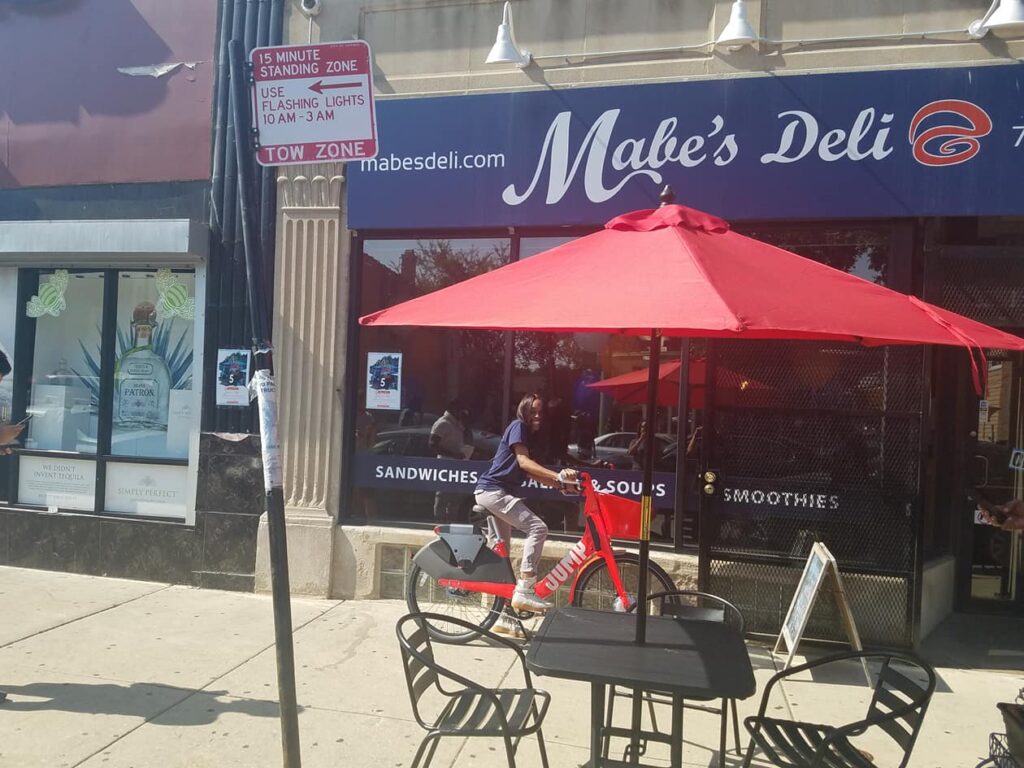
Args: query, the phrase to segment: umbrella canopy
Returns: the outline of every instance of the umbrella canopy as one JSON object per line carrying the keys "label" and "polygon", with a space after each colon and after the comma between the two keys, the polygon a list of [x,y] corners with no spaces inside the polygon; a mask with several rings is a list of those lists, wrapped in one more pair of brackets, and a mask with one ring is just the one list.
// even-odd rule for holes
{"label": "umbrella canopy", "polygon": [[870,345],[921,343],[1023,350],[1023,339],[733,231],[724,220],[683,206],[670,205],[616,217],[598,232],[440,290],[364,316],[359,321],[365,325],[409,325],[477,329],[606,332],[648,336],[656,328],[665,336],[840,340]]}
{"label": "umbrella canopy", "polygon": [[[644,405],[647,401],[648,370],[638,370],[585,385],[624,403]],[[718,404],[731,404],[738,392],[758,392],[762,395],[770,390],[767,385],[750,377],[720,366],[716,369],[716,383],[720,391],[715,394]],[[657,406],[674,407],[678,404],[681,362],[677,361],[668,361],[659,366],[657,393]],[[688,408],[699,409],[704,408],[704,388],[707,362],[703,359],[690,360]]]}

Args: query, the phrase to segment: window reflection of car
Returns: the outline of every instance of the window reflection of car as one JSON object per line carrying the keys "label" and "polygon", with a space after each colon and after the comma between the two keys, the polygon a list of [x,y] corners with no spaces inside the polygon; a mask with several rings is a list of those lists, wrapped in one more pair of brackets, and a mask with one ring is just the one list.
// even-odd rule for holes
{"label": "window reflection of car", "polygon": [[[431,427],[420,426],[384,431],[377,434],[377,443],[370,449],[372,453],[388,455],[435,458],[438,452],[429,445]],[[500,441],[500,436],[483,430],[473,430],[473,453],[470,458],[474,460],[488,461],[492,459]]]}
{"label": "window reflection of car", "polygon": [[[742,434],[731,434],[719,437],[714,448],[714,468],[721,472],[725,481],[754,481],[793,482],[822,481],[822,461],[806,446],[798,442],[782,437]],[[663,458],[671,461],[674,467],[676,455],[676,447],[674,443]],[[701,431],[694,450],[694,456],[701,456]]]}
{"label": "window reflection of car", "polygon": [[[627,453],[629,445],[636,437],[636,432],[620,431],[607,433],[594,438],[594,452],[593,459],[611,463],[617,469],[630,469],[634,467],[634,460]],[[675,443],[671,436],[659,432],[655,437],[656,448],[655,452],[657,465],[661,456]],[[568,445],[569,455],[580,459],[579,445],[575,443]]]}

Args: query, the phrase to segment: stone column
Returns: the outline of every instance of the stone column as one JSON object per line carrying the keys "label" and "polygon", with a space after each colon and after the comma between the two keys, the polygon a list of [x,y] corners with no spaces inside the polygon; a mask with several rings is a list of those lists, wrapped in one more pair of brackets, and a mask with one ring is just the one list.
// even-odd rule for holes
{"label": "stone column", "polygon": [[[342,207],[344,183],[342,165],[331,163],[281,168],[278,177],[278,208],[273,323],[274,363],[278,394],[280,440],[282,448],[291,591],[295,594],[330,596],[334,533],[340,497],[342,382],[348,308],[349,246]],[[257,547],[256,590],[265,592],[270,586],[267,526],[261,523]]]}

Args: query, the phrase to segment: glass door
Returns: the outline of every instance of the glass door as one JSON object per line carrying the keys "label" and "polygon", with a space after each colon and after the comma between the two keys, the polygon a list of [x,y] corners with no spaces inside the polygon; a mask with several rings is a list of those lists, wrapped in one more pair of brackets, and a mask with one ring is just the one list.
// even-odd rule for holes
{"label": "glass door", "polygon": [[1024,603],[1024,591],[1021,587],[1022,560],[1020,531],[1009,532],[987,524],[979,505],[986,502],[1000,505],[1022,497],[1023,472],[1014,468],[1014,451],[1024,447],[1024,414],[1022,410],[1021,357],[1016,355],[989,359],[988,380],[984,398],[978,400],[976,421],[972,419],[968,440],[969,481],[976,504],[971,504],[968,509],[973,519],[968,550],[970,559],[970,598],[976,607],[992,610],[1019,609]]}

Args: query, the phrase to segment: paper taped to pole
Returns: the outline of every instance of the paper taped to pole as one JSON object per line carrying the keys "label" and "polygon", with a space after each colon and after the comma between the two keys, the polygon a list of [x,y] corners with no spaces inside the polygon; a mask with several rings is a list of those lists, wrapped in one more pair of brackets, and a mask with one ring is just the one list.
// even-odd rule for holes
{"label": "paper taped to pole", "polygon": [[264,369],[256,371],[251,382],[257,398],[260,426],[262,459],[264,472],[265,486],[266,491],[283,487],[283,477],[277,426],[276,386],[271,371]]}

